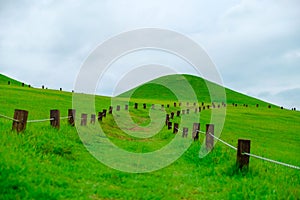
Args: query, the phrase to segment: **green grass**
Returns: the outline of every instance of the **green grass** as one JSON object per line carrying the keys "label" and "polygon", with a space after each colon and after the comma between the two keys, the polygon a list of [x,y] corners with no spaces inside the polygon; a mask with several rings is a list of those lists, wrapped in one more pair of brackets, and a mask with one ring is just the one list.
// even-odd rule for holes
{"label": "green grass", "polygon": [[[25,132],[20,134],[11,131],[12,122],[0,117],[0,199],[300,199],[300,171],[256,159],[250,157],[250,164],[248,173],[237,171],[235,167],[236,155],[235,151],[218,142],[213,151],[203,158],[199,158],[199,150],[202,142],[205,138],[201,134],[199,142],[194,142],[190,147],[180,158],[170,165],[160,170],[149,173],[131,173],[121,172],[110,168],[96,160],[86,149],[75,128],[68,125],[66,120],[62,120],[60,130],[51,128],[49,122],[33,123],[28,123]],[[239,138],[251,139],[251,153],[299,166],[300,166],[300,112],[283,110],[273,105],[271,109],[267,108],[268,103],[249,97],[227,89],[227,104],[225,125],[220,138],[235,146]],[[49,118],[49,109],[59,109],[62,116],[66,116],[68,109],[72,107],[72,93],[50,90],[45,90],[22,87],[9,86],[4,82],[0,87],[0,113],[12,117],[15,108],[29,110],[29,120],[36,119]],[[149,109],[152,103],[157,104],[156,109],[162,104],[171,104],[170,108],[166,109],[168,113],[180,109],[172,107],[175,97],[173,93],[156,84],[160,81],[180,87],[182,76],[168,76],[149,84],[142,86],[133,93],[130,99],[130,114],[136,125],[128,125],[128,121],[121,121],[129,129],[137,128],[143,133],[151,122],[149,115]],[[130,93],[126,93],[115,99],[123,106],[120,112],[114,111],[114,116],[108,115],[101,123],[107,137],[116,145],[129,151],[142,153],[154,151],[168,144],[174,137],[171,131],[164,128],[157,134],[152,137],[144,139],[130,136],[123,132],[116,123],[125,113],[124,104]],[[192,76],[184,76],[196,90],[198,101],[208,103],[210,100],[203,80]],[[191,129],[196,116],[192,108],[190,114],[176,118],[172,121],[178,122],[183,118],[187,119],[186,125],[189,129],[189,141],[191,137]],[[96,110],[100,111],[110,105],[110,97],[96,97]],[[201,131],[205,131],[205,124],[210,122],[211,110],[206,109],[200,113]],[[139,109],[132,109],[135,102],[139,103]],[[142,103],[147,103],[147,109],[142,109]],[[89,125],[86,129],[93,129],[96,125]],[[238,104],[237,108],[232,106],[233,102]],[[254,105],[260,104],[259,109]],[[247,108],[241,105],[248,104]],[[187,91],[182,91],[183,96]]]}

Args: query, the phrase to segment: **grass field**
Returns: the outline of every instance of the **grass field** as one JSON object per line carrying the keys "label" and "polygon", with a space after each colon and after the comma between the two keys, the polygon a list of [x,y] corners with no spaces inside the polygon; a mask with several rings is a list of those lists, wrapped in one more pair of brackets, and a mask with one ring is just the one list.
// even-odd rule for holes
{"label": "grass field", "polygon": [[[170,165],[162,169],[148,173],[126,173],[107,167],[92,156],[85,147],[75,128],[68,125],[66,120],[62,120],[60,130],[51,128],[49,122],[33,123],[28,123],[25,132],[20,134],[11,131],[12,121],[0,118],[0,199],[300,199],[300,171],[253,158],[250,158],[250,164],[248,173],[240,172],[235,168],[236,152],[217,141],[213,151],[203,158],[199,159],[199,152],[204,136],[200,135],[200,141],[194,142],[180,158]],[[269,104],[227,89],[226,93],[227,97],[226,120],[220,138],[235,146],[239,138],[251,139],[251,153],[295,165],[300,166],[300,112],[285,110],[273,105],[271,109],[267,108]],[[12,117],[15,108],[29,110],[29,120],[49,118],[49,109],[59,109],[62,116],[66,116],[68,108],[72,108],[72,93],[50,90],[45,90],[11,85],[7,85],[7,78],[0,77],[0,114]],[[117,127],[116,118],[109,114],[101,123],[107,137],[116,145],[129,151],[141,153],[150,152],[161,148],[174,138],[172,132],[165,127],[157,134],[150,138],[140,139],[126,134]],[[151,104],[173,104],[175,96],[169,91],[153,82],[142,86],[133,92],[130,101],[130,114],[134,122],[143,127],[150,123],[149,108]],[[191,76],[184,76],[195,89],[199,102],[210,103],[205,83],[202,79]],[[180,88],[182,76],[169,76],[159,79],[156,83],[163,82]],[[111,98],[96,96],[96,111],[108,108],[111,102]],[[210,122],[211,110],[202,110],[200,118],[201,130],[205,132],[205,124]],[[187,118],[191,120],[187,125],[191,131],[193,120],[193,109]],[[129,93],[118,96],[116,100],[122,102],[128,97]],[[132,106],[135,102],[139,103],[139,109],[133,109]],[[165,110],[169,112],[179,109],[172,107]],[[147,103],[147,109],[141,109],[142,103]],[[189,141],[192,134],[189,130]],[[121,110],[119,116],[126,111]],[[237,108],[231,105],[237,103]],[[247,108],[242,105],[247,104]],[[97,125],[88,125],[92,127]]]}

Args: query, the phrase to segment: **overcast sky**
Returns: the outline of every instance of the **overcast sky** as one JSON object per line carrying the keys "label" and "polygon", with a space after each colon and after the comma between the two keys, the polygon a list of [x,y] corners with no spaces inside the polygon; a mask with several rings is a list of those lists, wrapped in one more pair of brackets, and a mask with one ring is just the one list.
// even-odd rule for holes
{"label": "overcast sky", "polygon": [[[201,45],[207,52],[215,64],[223,80],[225,86],[243,93],[269,101],[288,108],[295,107],[300,108],[300,1],[296,0],[259,0],[247,0],[243,1],[233,0],[224,1],[174,0],[145,0],[141,1],[135,0],[70,1],[53,1],[49,0],[33,1],[10,1],[0,0],[0,73],[4,74],[38,87],[45,85],[50,88],[57,88],[62,87],[71,91],[81,66],[90,53],[100,44],[109,38],[122,32],[138,28],[151,27],[170,29],[186,35]],[[113,69],[109,75],[112,80],[116,79]],[[109,88],[102,93],[110,94]],[[151,52],[149,58],[154,58]],[[172,62],[166,64],[172,66]]]}

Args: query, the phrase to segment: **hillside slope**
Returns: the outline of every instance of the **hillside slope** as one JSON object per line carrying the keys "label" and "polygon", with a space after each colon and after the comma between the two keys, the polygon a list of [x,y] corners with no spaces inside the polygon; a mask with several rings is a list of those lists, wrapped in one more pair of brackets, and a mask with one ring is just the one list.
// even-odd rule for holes
{"label": "hillside slope", "polygon": [[[8,85],[8,81],[10,84],[10,85],[17,86],[22,86],[22,82],[16,80],[2,74],[0,74],[0,85]],[[25,86],[27,86],[26,83]]]}
{"label": "hillside slope", "polygon": [[[236,151],[217,141],[212,152],[202,159],[198,158],[200,147],[205,138],[204,134],[200,135],[199,141],[193,142],[189,149],[177,160],[165,168],[149,173],[131,173],[121,172],[105,165],[94,158],[85,147],[93,144],[89,141],[83,140],[79,136],[76,128],[68,125],[66,118],[61,120],[61,129],[57,130],[51,127],[49,121],[33,123],[28,123],[25,132],[18,134],[11,131],[12,124],[11,120],[0,117],[0,199],[298,199],[300,195],[300,171],[250,157],[249,173],[244,174],[235,169]],[[265,106],[253,106],[245,107],[240,105],[245,104],[253,105],[260,101],[235,92],[227,91],[228,101],[241,103],[236,107],[229,104],[226,108],[226,121],[220,138],[236,147],[238,138],[251,139],[251,153],[294,165],[300,166],[300,112],[285,110],[275,107],[270,109]],[[0,84],[0,114],[11,117],[15,109],[24,109],[29,111],[29,120],[49,118],[49,109],[59,109],[62,117],[67,116],[68,109],[72,107],[72,93],[60,91],[46,90],[24,87],[15,87]],[[116,123],[117,118],[121,119],[126,112],[122,104],[121,111],[113,111],[114,115],[108,115],[100,123],[95,125],[88,123],[87,130],[92,130],[100,124],[105,132],[105,136],[97,137],[95,143],[102,144],[102,138],[107,137],[117,146],[128,151],[139,153],[144,153],[160,149],[174,138],[174,134],[164,126],[157,134],[151,137],[139,139],[126,134]],[[143,86],[135,92],[130,100],[129,112],[136,126],[132,127],[125,121],[121,121],[130,128],[140,130],[151,121],[149,117],[150,107],[152,103],[172,105],[174,96],[167,95],[163,99],[159,96],[165,93],[164,88],[153,88],[149,87],[144,90]],[[205,132],[205,124],[210,122],[210,109],[197,114],[193,112],[172,120],[177,122],[184,117],[191,119],[196,115],[200,116],[200,130]],[[111,98],[96,96],[96,113],[111,106]],[[191,135],[192,126],[196,121],[190,120],[187,125],[189,130],[188,137],[182,140],[192,140]],[[200,89],[196,78],[191,77],[193,87]],[[166,109],[167,113],[181,109],[172,107]],[[133,109],[133,103],[139,103],[139,109]],[[148,108],[143,110],[141,105],[146,102]],[[76,117],[80,120],[82,113],[77,113]],[[198,96],[205,100],[210,101],[208,97]],[[171,78],[167,77],[172,84],[177,84],[178,80],[172,83]]]}
{"label": "hillside slope", "polygon": [[[198,98],[198,102],[211,102],[210,94],[208,88],[213,88],[212,92],[219,91],[223,89],[223,87],[208,81],[206,81],[202,78],[190,75],[171,75],[167,76],[164,76],[146,83],[138,87],[128,91],[118,96],[121,97],[127,97],[139,99],[146,99],[167,100],[169,101],[177,99],[176,94],[166,87],[171,86],[179,89],[175,92],[179,92],[181,96],[185,96],[187,101],[190,94],[186,89],[186,84],[189,83]],[[254,105],[258,104],[265,107],[270,104],[260,100],[237,92],[229,89],[225,87],[226,97],[227,103],[230,104],[234,103],[239,105],[243,104]]]}

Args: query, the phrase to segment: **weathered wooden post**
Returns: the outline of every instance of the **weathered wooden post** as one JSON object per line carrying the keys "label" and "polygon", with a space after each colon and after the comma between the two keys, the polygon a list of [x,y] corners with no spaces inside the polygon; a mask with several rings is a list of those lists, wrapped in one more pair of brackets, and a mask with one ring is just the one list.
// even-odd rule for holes
{"label": "weathered wooden post", "polygon": [[199,139],[200,124],[201,123],[193,123],[193,128],[192,137],[194,140],[195,141]]}
{"label": "weathered wooden post", "polygon": [[146,107],[146,103],[143,104],[143,109],[146,109],[147,105]]}
{"label": "weathered wooden post", "polygon": [[120,111],[120,105],[117,105],[116,110],[116,111]]}
{"label": "weathered wooden post", "polygon": [[86,126],[87,122],[87,114],[81,114],[81,126]]}
{"label": "weathered wooden post", "polygon": [[138,103],[135,103],[134,105],[134,109],[138,109]]}
{"label": "weathered wooden post", "polygon": [[185,127],[183,129],[182,137],[187,138],[188,134],[188,129],[189,128]]}
{"label": "weathered wooden post", "polygon": [[180,115],[180,111],[178,110],[176,114],[177,117],[181,116]]}
{"label": "weathered wooden post", "polygon": [[60,127],[60,111],[58,110],[50,110],[50,125],[55,128],[59,129]]}
{"label": "weathered wooden post", "polygon": [[68,121],[71,126],[74,126],[75,124],[75,116],[76,110],[74,109],[68,109]]}
{"label": "weathered wooden post", "polygon": [[113,107],[111,106],[109,106],[109,114],[112,114],[113,110]]}
{"label": "weathered wooden post", "polygon": [[172,129],[172,122],[168,121],[168,125],[166,126],[168,126],[168,130]]}
{"label": "weathered wooden post", "polygon": [[212,124],[206,124],[206,149],[209,151],[213,149],[214,145],[214,125]]}
{"label": "weathered wooden post", "polygon": [[103,109],[103,110],[102,114],[103,112],[102,116],[105,117],[106,117],[107,110],[105,109]]}
{"label": "weathered wooden post", "polygon": [[173,119],[174,117],[174,112],[171,112],[171,117],[169,118]]}
{"label": "weathered wooden post", "polygon": [[128,110],[128,105],[126,104],[125,106],[125,110]]}
{"label": "weathered wooden post", "polygon": [[249,163],[249,157],[251,156],[243,154],[244,153],[250,153],[250,145],[251,141],[249,140],[240,139],[238,140],[237,155],[237,167],[240,169],[244,169],[242,168],[248,169]]}
{"label": "weathered wooden post", "polygon": [[90,122],[91,124],[95,124],[96,115],[95,114],[91,114],[91,118]]}
{"label": "weathered wooden post", "polygon": [[28,111],[24,110],[21,110],[15,109],[14,114],[14,119],[12,125],[12,130],[18,131],[16,132],[18,133],[24,131],[26,128],[27,121],[28,115]]}
{"label": "weathered wooden post", "polygon": [[167,126],[170,119],[169,116],[169,114],[166,114],[166,118],[165,123]]}
{"label": "weathered wooden post", "polygon": [[98,121],[102,121],[103,113],[102,112],[98,112]]}
{"label": "weathered wooden post", "polygon": [[173,133],[175,134],[178,133],[178,123],[174,123]]}

